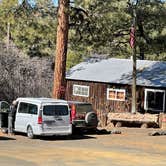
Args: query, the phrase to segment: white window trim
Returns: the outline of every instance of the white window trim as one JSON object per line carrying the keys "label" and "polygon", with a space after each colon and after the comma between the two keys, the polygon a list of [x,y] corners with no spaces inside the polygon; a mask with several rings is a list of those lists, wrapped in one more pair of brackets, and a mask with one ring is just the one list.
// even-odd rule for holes
{"label": "white window trim", "polygon": [[[125,101],[126,91],[125,89],[119,89],[107,88],[107,100],[121,101]],[[117,95],[117,92],[124,92],[124,99],[116,99],[118,98],[115,99],[109,98],[109,93],[110,89],[111,91],[115,91]]]}
{"label": "white window trim", "polygon": [[[74,84],[73,87],[73,95],[75,96],[88,97],[89,97],[89,86],[82,85],[78,85]],[[75,94],[74,88],[76,87],[87,88],[88,92],[88,94],[87,95]]]}
{"label": "white window trim", "polygon": [[[145,93],[144,104],[144,108],[145,110],[158,111],[163,111],[164,113],[165,107],[165,90],[151,89],[145,89]],[[163,103],[163,110],[158,110],[151,108],[147,108],[147,102],[146,97],[147,99],[147,93],[148,91],[155,92],[164,92]]]}

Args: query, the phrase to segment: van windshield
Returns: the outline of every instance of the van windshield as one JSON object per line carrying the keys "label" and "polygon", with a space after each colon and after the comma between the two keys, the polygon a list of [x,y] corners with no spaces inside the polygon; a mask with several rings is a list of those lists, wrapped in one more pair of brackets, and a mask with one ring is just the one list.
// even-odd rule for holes
{"label": "van windshield", "polygon": [[48,116],[61,116],[68,115],[68,106],[64,105],[45,105],[43,108],[43,115]]}

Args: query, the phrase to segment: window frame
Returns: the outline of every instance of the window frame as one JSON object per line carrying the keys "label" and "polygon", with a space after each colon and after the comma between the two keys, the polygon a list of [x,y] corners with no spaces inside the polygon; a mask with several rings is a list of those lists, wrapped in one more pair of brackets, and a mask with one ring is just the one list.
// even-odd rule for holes
{"label": "window frame", "polygon": [[[126,90],[124,89],[119,89],[107,88],[107,100],[121,101],[125,101],[126,95]],[[124,94],[124,99],[118,99],[117,97],[117,93],[119,92],[123,92]],[[115,98],[109,98],[109,91],[115,91],[116,95],[115,94]]]}
{"label": "window frame", "polygon": [[[89,97],[89,91],[90,87],[85,85],[80,85],[74,84],[73,87],[73,95],[75,96],[88,97]],[[81,94],[79,94],[75,93],[75,89],[76,87],[81,88],[87,88],[87,95]],[[82,92],[82,91],[81,90],[81,92]]]}
{"label": "window frame", "polygon": [[[165,90],[157,89],[145,89],[144,94],[145,94],[144,101],[144,109],[147,110],[158,112],[165,112],[165,94],[166,94]],[[163,92],[164,93],[163,100],[163,110],[157,110],[153,108],[148,108],[147,103],[147,92]]]}

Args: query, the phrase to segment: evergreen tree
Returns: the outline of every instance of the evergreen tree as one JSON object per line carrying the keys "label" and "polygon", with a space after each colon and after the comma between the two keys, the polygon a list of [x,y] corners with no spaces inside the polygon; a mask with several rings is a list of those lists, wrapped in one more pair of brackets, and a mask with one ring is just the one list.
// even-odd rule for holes
{"label": "evergreen tree", "polygon": [[[131,54],[129,43],[129,35],[130,27],[132,23],[132,10],[131,6],[128,2],[128,0],[111,0],[113,1],[107,0],[106,1],[100,0],[82,1],[78,0],[76,2],[77,7],[84,9],[87,14],[82,14],[83,18],[80,26],[75,26],[70,33],[72,34],[70,40],[72,44],[72,48],[75,49],[76,44],[78,49],[83,50],[87,54],[92,53],[96,53],[109,54],[110,56],[114,56],[129,57]],[[166,47],[165,43],[166,37],[166,29],[165,31],[166,23],[165,17],[166,13],[166,3],[158,0],[139,0],[137,7],[137,53],[139,58],[154,59],[161,59],[165,60],[166,56]]]}
{"label": "evergreen tree", "polygon": [[[29,4],[27,0],[24,0],[21,4],[16,6],[16,5],[5,6],[6,2],[4,3],[5,5],[0,5],[0,9],[4,14],[0,16],[0,20],[3,24],[1,24],[3,30],[1,34],[1,40],[5,39],[5,34],[6,36],[7,31],[6,27],[8,20],[11,22],[11,29],[10,27],[11,38],[12,42],[19,48],[23,50],[24,52],[30,56],[40,56],[53,55],[55,48],[56,25],[57,21],[56,20],[56,8],[53,4],[51,0],[44,1],[42,0],[38,0],[36,4],[33,6]],[[4,18],[7,12],[8,14],[9,12],[8,18],[9,19],[5,19]],[[7,11],[6,13],[4,7],[5,9],[6,7]],[[3,20],[5,20],[4,23],[3,22]]]}
{"label": "evergreen tree", "polygon": [[[129,45],[129,33],[132,22],[132,10],[129,0],[76,0],[72,3],[70,12],[69,51],[69,59],[70,63],[68,66],[72,66],[70,59],[70,57],[73,57],[73,52],[81,58],[84,56],[90,55],[95,53],[100,54],[107,54],[112,57],[114,56],[123,58],[131,56],[131,49]],[[6,42],[7,38],[7,26],[10,22],[10,39],[12,43],[30,56],[39,56],[54,55],[56,41],[55,40],[56,36],[57,18],[57,9],[53,4],[52,0],[35,0],[33,5],[28,3],[28,0],[23,0],[23,4],[18,4],[18,0],[0,0],[0,42]],[[166,2],[159,0],[138,0],[137,11],[137,56],[141,58],[157,60],[166,60],[166,18],[165,20],[166,12]]]}

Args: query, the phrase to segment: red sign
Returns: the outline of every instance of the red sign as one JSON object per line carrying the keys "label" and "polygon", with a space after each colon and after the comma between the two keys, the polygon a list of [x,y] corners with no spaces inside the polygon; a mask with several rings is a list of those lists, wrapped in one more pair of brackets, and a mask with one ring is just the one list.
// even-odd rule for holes
{"label": "red sign", "polygon": [[133,48],[135,44],[135,27],[132,26],[130,30],[130,47]]}

